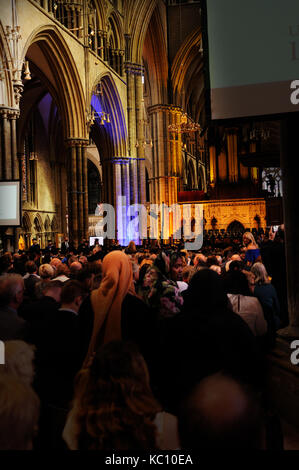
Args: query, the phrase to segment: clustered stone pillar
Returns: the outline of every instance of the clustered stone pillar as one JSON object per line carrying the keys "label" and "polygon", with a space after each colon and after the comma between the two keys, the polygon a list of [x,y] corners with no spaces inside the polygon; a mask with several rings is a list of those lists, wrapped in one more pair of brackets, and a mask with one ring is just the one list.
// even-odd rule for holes
{"label": "clustered stone pillar", "polygon": [[68,153],[68,169],[67,173],[68,183],[68,203],[69,225],[69,230],[70,240],[76,245],[84,238],[88,238],[88,194],[87,171],[87,167],[86,146],[88,145],[88,141],[83,139],[71,139],[67,141]]}
{"label": "clustered stone pillar", "polygon": [[168,127],[171,124],[175,124],[179,128],[181,120],[181,110],[172,106],[162,105],[155,105],[148,109],[152,120],[153,138],[153,167],[152,192],[155,203],[164,203],[171,205],[177,202],[177,195],[182,186],[182,160],[181,155],[182,151],[181,147],[182,141],[180,132],[169,132]]}
{"label": "clustered stone pillar", "polygon": [[142,82],[143,68],[141,65],[127,62],[125,67],[127,76],[128,116],[128,142],[130,162],[130,183],[133,187],[132,194],[132,203],[139,203],[144,204],[146,200],[145,173],[144,129],[143,108],[143,86]]}
{"label": "clustered stone pillar", "polygon": [[[17,153],[16,121],[19,116],[19,110],[11,108],[0,108],[0,147],[1,151],[0,158],[0,180],[19,180],[19,163]],[[17,249],[18,241],[19,229],[10,227],[6,230],[4,238],[5,249],[12,249],[14,243],[14,248]]]}
{"label": "clustered stone pillar", "polygon": [[1,147],[0,170],[0,178],[4,180],[19,179],[19,165],[17,156],[16,135],[16,120],[19,116],[19,111],[7,108],[0,108],[0,131]]}

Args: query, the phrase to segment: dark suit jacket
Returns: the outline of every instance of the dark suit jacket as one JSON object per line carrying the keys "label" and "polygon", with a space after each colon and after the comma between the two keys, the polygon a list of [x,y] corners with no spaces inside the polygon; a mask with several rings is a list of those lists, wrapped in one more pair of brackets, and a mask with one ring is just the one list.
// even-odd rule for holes
{"label": "dark suit jacket", "polygon": [[27,325],[24,320],[18,316],[17,312],[8,306],[0,307],[0,340],[5,341],[18,339],[25,340],[27,339]]}

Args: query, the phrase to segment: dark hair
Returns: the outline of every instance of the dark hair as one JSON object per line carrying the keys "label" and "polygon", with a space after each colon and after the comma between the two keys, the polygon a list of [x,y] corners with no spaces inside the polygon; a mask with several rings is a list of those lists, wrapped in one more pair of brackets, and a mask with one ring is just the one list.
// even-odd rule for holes
{"label": "dark hair", "polygon": [[226,292],[230,294],[238,294],[246,296],[250,296],[251,295],[246,275],[242,272],[238,270],[233,270],[228,272],[224,278],[224,283]]}
{"label": "dark hair", "polygon": [[86,293],[85,289],[82,287],[81,283],[76,280],[71,280],[64,283],[64,284],[62,288],[61,297],[61,303],[64,304],[68,304],[72,303],[75,299],[77,297],[81,296],[83,297]]}
{"label": "dark hair", "polygon": [[191,313],[193,312],[197,315],[199,311],[206,314],[213,314],[226,311],[228,307],[228,300],[222,279],[216,272],[208,268],[203,268],[195,273],[190,280],[188,289],[186,290],[184,298],[184,304],[183,308],[186,312]]}
{"label": "dark hair", "polygon": [[95,355],[89,368],[81,370],[77,376],[75,388],[75,404],[77,424],[79,429],[78,438],[78,450],[126,450],[151,449],[155,448],[156,436],[156,428],[153,422],[156,414],[160,409],[150,389],[147,369],[143,358],[134,344],[118,341],[113,341],[101,347]]}
{"label": "dark hair", "polygon": [[35,273],[38,269],[35,263],[33,262],[35,261],[27,261],[25,265],[25,267],[26,271],[30,274]]}

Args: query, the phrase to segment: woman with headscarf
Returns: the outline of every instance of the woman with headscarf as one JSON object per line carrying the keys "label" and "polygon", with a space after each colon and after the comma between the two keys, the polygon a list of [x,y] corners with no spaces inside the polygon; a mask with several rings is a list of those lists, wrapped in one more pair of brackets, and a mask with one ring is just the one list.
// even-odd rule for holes
{"label": "woman with headscarf", "polygon": [[150,368],[153,356],[152,351],[152,345],[155,341],[155,320],[144,302],[136,295],[133,281],[132,266],[128,256],[120,251],[112,251],[104,257],[102,268],[102,280],[98,289],[92,291],[90,295],[82,305],[79,313],[82,339],[82,362],[86,366],[99,346],[115,340],[129,340],[135,343],[139,348]]}

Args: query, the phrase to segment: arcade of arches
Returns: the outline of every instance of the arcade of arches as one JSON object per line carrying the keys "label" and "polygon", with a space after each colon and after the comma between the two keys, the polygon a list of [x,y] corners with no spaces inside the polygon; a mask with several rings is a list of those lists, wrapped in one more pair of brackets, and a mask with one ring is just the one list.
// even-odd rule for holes
{"label": "arcade of arches", "polygon": [[[75,244],[93,234],[97,204],[103,202],[115,205],[119,196],[124,197],[127,205],[135,203],[193,203],[204,204],[205,230],[232,230],[260,228],[281,223],[281,188],[279,179],[280,127],[278,122],[249,121],[233,127],[207,127],[205,115],[202,39],[200,25],[200,1],[160,0],[78,0],[74,3],[67,0],[9,0],[1,3],[0,34],[0,127],[1,145],[0,176],[2,180],[21,179],[22,223],[20,227],[2,227],[1,238],[5,249],[29,247],[34,236],[43,248],[49,239],[59,244],[64,235],[68,235]],[[296,288],[291,286],[289,292],[291,327],[297,329],[299,322]]]}

